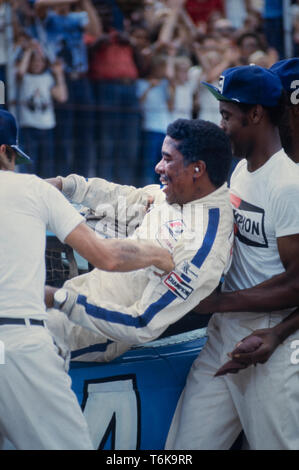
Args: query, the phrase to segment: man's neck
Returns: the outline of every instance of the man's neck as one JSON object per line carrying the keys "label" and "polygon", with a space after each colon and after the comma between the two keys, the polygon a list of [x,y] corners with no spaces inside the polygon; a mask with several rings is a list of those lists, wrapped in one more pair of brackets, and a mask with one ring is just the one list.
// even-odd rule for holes
{"label": "man's neck", "polygon": [[273,128],[267,129],[258,136],[249,152],[246,156],[247,162],[247,168],[249,172],[254,172],[265,164],[271,157],[273,155],[279,151],[282,147],[280,138],[278,128]]}

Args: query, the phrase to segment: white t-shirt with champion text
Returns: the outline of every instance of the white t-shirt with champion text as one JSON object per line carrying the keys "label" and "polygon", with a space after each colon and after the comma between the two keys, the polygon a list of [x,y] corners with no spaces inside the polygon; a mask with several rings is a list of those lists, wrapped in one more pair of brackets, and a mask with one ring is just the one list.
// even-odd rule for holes
{"label": "white t-shirt with champion text", "polygon": [[45,253],[46,229],[50,230],[63,242],[76,226],[81,223],[84,219],[70,204],[58,190],[46,182],[34,175],[20,174],[9,171],[0,171],[0,219],[1,223],[0,238],[0,317],[12,317],[23,318],[34,317],[40,319],[46,318],[44,299],[45,271]]}
{"label": "white t-shirt with champion text", "polygon": [[277,244],[277,238],[299,233],[299,167],[287,155],[282,149],[275,154],[261,167],[252,173],[247,170],[247,159],[241,160],[232,174],[230,188],[230,196],[234,214],[235,230],[235,238],[233,255],[231,267],[225,278],[223,291],[232,291],[252,287],[272,277],[285,271],[279,255]]}

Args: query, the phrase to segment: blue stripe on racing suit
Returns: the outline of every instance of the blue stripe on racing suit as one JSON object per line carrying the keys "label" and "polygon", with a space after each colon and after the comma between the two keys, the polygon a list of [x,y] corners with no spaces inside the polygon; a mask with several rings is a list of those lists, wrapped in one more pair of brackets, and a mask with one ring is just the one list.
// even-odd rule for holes
{"label": "blue stripe on racing suit", "polygon": [[[137,317],[133,317],[129,314],[127,314],[117,311],[113,311],[88,303],[86,296],[79,295],[77,299],[77,304],[82,305],[88,315],[104,320],[111,323],[116,323],[137,328],[143,328],[152,320],[154,316],[164,309],[178,297],[170,291],[168,291],[148,307],[143,314]],[[209,218],[207,230],[201,247],[191,261],[199,269],[207,257],[213,245],[216,236],[219,223],[220,213],[219,208],[209,209]]]}
{"label": "blue stripe on racing suit", "polygon": [[107,349],[109,345],[113,343],[113,341],[109,340],[108,339],[106,343],[98,343],[91,346],[72,351],[71,354],[71,359],[73,359],[86,353],[97,352],[105,352]]}

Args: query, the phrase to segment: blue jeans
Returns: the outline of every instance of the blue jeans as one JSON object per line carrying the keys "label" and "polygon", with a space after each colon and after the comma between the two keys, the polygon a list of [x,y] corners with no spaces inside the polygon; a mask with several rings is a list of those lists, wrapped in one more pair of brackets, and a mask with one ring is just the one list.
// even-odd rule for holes
{"label": "blue jeans", "polygon": [[155,167],[157,163],[161,160],[161,150],[165,135],[164,133],[153,131],[147,131],[142,131],[141,146],[141,152],[140,159],[142,163],[141,170],[141,186],[156,183],[160,184],[159,177],[155,172]]}
{"label": "blue jeans", "polygon": [[115,80],[112,81],[101,80],[93,82],[93,89],[97,108],[95,130],[96,160],[96,175],[120,184],[136,185],[139,143],[140,137],[140,112],[139,103],[136,94],[136,87],[135,82],[127,83]]}
{"label": "blue jeans", "polygon": [[55,108],[57,124],[55,131],[55,141],[56,145],[55,154],[55,160],[56,174],[65,176],[73,172],[86,177],[89,176],[92,168],[94,152],[92,139],[93,137],[94,113],[92,109],[93,104],[91,87],[87,76],[72,80],[67,77],[67,82],[69,98],[67,103],[57,104]]}
{"label": "blue jeans", "polygon": [[47,178],[55,176],[54,155],[54,129],[40,129],[28,127],[24,127],[20,129],[20,145],[23,151],[28,154],[32,161],[32,164],[24,165],[19,166],[22,173],[32,173],[37,175],[42,178]]}

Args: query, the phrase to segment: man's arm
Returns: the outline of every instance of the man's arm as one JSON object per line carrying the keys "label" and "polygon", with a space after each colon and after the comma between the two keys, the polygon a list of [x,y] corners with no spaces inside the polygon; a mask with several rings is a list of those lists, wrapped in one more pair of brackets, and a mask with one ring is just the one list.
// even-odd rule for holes
{"label": "man's arm", "polygon": [[232,292],[214,293],[205,299],[194,309],[196,312],[204,314],[218,312],[220,313],[249,311],[260,312],[280,310],[291,307],[296,307],[299,303],[299,234],[277,238],[277,244],[280,257],[286,271],[278,275],[251,288]]}
{"label": "man's arm", "polygon": [[85,223],[81,223],[66,237],[65,243],[69,245],[94,266],[100,269],[108,271],[126,272],[143,268],[154,265],[159,269],[166,273],[170,271],[174,268],[172,257],[166,249],[158,247],[148,242],[142,242],[130,240],[100,239],[97,237],[93,230],[88,227]]}
{"label": "man's arm", "polygon": [[89,23],[86,27],[86,32],[87,32],[97,38],[101,36],[103,32],[102,28],[102,24],[99,16],[96,9],[90,0],[82,0],[78,3],[82,9],[87,12],[88,16]]}
{"label": "man's arm", "polygon": [[140,204],[147,208],[148,202],[148,198],[155,192],[159,190],[159,185],[152,185],[142,188],[136,188],[133,186],[116,184],[97,177],[87,179],[79,175],[71,174],[64,178],[59,176],[54,178],[50,178],[45,180],[64,194],[71,202],[83,205],[91,209],[96,210],[99,204],[109,203],[115,208],[119,202],[119,198],[125,198],[128,207],[133,204]]}

